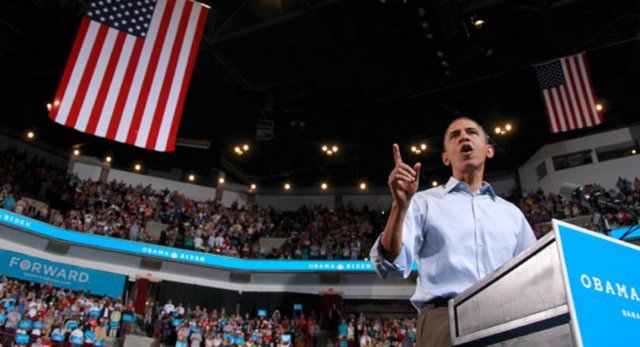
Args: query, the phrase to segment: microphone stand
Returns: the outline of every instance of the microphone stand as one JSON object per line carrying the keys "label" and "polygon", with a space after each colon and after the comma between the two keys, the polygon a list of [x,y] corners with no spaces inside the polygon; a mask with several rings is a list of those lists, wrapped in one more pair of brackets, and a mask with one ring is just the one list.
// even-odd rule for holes
{"label": "microphone stand", "polygon": [[618,239],[623,240],[628,236],[631,234],[640,227],[640,221],[638,215],[634,209],[624,206],[622,206],[622,209],[632,217],[633,221],[633,223],[627,230],[627,231]]}
{"label": "microphone stand", "polygon": [[[600,187],[588,193],[585,197],[589,205],[594,208],[594,212],[592,216],[592,223],[598,226],[598,227],[606,236],[611,236],[611,227],[608,220],[605,215],[607,209],[612,209],[621,212],[627,213],[632,219],[633,223],[619,239],[623,240],[634,231],[640,228],[638,213],[633,209],[624,205],[622,201],[617,199],[615,200],[610,200],[605,196],[605,192]],[[580,197],[580,193],[576,194]]]}
{"label": "microphone stand", "polygon": [[601,209],[594,209],[594,211],[592,215],[592,223],[597,226],[598,230],[600,230],[607,236],[611,236],[611,230],[610,223]]}

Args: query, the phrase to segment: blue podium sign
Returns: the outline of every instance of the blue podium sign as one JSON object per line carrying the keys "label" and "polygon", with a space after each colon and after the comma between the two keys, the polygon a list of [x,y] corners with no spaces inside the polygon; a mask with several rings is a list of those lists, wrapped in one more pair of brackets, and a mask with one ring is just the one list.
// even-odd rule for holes
{"label": "blue podium sign", "polygon": [[628,346],[638,341],[637,332],[640,328],[640,278],[637,266],[640,261],[640,247],[562,222],[554,221],[554,228],[565,280],[565,286],[576,346]]}

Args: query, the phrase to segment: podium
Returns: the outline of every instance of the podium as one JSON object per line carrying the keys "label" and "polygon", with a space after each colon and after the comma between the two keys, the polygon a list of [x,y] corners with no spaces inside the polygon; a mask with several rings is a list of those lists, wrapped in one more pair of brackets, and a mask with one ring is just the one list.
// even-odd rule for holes
{"label": "podium", "polygon": [[449,301],[451,338],[454,346],[625,346],[638,344],[640,325],[640,247],[562,222],[553,220],[553,231],[512,259],[491,274]]}

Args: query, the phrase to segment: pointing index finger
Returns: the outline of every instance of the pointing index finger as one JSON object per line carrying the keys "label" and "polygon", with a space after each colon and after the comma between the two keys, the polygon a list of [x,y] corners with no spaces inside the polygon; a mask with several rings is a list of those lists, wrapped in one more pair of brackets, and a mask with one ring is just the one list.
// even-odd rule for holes
{"label": "pointing index finger", "polygon": [[394,143],[393,145],[393,149],[394,161],[396,164],[403,164],[400,152],[399,147],[398,145]]}

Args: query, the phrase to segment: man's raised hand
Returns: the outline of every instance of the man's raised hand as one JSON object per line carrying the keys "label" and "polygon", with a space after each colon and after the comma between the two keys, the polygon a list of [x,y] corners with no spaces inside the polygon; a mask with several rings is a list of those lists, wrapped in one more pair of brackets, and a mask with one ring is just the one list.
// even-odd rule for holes
{"label": "man's raised hand", "polygon": [[392,194],[395,203],[399,205],[402,209],[408,208],[411,199],[418,189],[419,183],[419,177],[421,165],[419,162],[414,165],[413,168],[403,162],[401,156],[398,144],[393,144],[393,151],[395,166],[388,178],[388,184]]}

